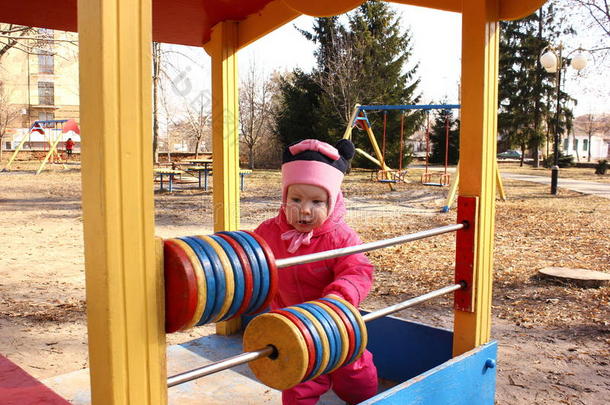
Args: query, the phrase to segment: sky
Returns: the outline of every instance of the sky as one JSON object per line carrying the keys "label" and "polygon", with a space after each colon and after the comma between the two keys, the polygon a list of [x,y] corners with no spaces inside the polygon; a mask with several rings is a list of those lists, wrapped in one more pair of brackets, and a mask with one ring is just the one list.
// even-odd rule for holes
{"label": "sky", "polygon": [[[401,16],[403,29],[410,29],[413,37],[413,60],[420,63],[418,71],[421,81],[419,89],[423,96],[421,103],[441,102],[458,103],[458,85],[460,76],[461,52],[461,17],[459,13],[446,12],[419,7],[393,4],[392,6]],[[253,63],[262,74],[269,74],[275,70],[288,72],[297,67],[309,72],[315,63],[313,54],[314,48],[313,43],[305,39],[294,27],[310,30],[313,23],[313,17],[301,16],[250,45],[239,52],[238,59],[240,75],[244,75]],[[578,75],[572,68],[567,68],[562,88],[579,101],[574,107],[574,115],[592,113],[610,112],[610,83],[598,69],[591,69],[590,65]],[[200,66],[190,66],[188,72],[192,82],[191,98],[203,91],[209,91],[209,57],[202,57],[202,50],[194,50],[193,59],[200,61]],[[575,49],[579,46],[573,40],[565,46]],[[587,39],[580,37],[580,44]]]}

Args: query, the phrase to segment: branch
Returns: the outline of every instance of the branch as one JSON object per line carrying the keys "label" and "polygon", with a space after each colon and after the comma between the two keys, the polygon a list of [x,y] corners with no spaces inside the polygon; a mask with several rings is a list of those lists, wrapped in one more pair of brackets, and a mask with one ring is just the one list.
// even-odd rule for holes
{"label": "branch", "polygon": [[78,45],[78,40],[59,39],[51,38],[29,37],[17,37],[5,35],[0,35],[0,38],[4,38],[16,40],[32,40],[36,41],[53,42],[65,42],[70,43],[74,45]]}

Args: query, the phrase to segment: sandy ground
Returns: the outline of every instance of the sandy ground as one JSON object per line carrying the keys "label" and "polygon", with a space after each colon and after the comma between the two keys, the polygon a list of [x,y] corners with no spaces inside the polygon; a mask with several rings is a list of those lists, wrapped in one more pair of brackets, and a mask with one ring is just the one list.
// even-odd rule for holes
{"label": "sandy ground", "polygon": [[[610,287],[587,288],[537,278],[536,271],[544,266],[568,266],[610,272],[610,201],[564,191],[557,197],[549,197],[547,187],[522,182],[506,181],[508,201],[497,203],[493,321],[492,336],[500,342],[497,404],[606,404],[610,394]],[[80,172],[76,165],[65,171],[54,168],[38,176],[21,171],[0,174],[0,343],[0,352],[38,378],[45,378],[87,367],[84,267],[80,194]],[[366,242],[454,222],[456,213],[438,214],[438,208],[444,204],[446,190],[417,185],[418,172],[411,175],[412,183],[401,185],[392,193],[383,185],[370,182],[367,174],[356,174],[346,178],[345,189],[350,211],[348,220]],[[368,256],[377,267],[375,286],[363,308],[374,309],[451,283],[454,261],[454,235],[443,236],[372,253]],[[157,235],[165,237],[211,231],[210,192],[184,190],[176,193],[155,193]],[[242,227],[247,229],[273,214],[279,203],[278,173],[274,172],[257,172],[252,175],[242,196]],[[452,327],[451,300],[443,298],[403,312],[400,316],[439,326]],[[214,327],[207,326],[168,336],[169,344],[183,342],[212,332]],[[31,167],[23,163],[17,169]]]}

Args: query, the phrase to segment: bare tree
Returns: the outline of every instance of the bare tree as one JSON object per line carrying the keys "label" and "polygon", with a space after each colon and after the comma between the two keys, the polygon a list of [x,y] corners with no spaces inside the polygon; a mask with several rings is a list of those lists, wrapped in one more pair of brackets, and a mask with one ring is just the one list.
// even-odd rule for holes
{"label": "bare tree", "polygon": [[20,113],[19,109],[15,106],[9,103],[9,95],[8,95],[4,85],[0,81],[0,160],[2,157],[4,147],[3,140],[7,132],[9,126],[11,122],[19,117]]}
{"label": "bare tree", "polygon": [[365,88],[359,79],[362,77],[362,49],[354,38],[344,33],[332,32],[332,43],[331,52],[326,55],[328,62],[328,69],[320,71],[316,74],[315,79],[318,84],[323,91],[330,95],[329,99],[335,112],[344,119],[346,126],[350,118],[351,113],[355,103],[365,98]]}
{"label": "bare tree", "polygon": [[591,160],[591,142],[593,134],[598,130],[599,123],[596,121],[596,117],[593,113],[589,113],[575,118],[575,127],[585,133],[588,137],[588,154],[587,161],[590,162]]}
{"label": "bare tree", "polygon": [[158,97],[159,87],[161,63],[161,43],[153,42],[152,48],[153,72],[152,80],[153,84],[153,101],[152,105],[153,111],[153,162],[158,164],[158,147],[159,125],[159,95]]}
{"label": "bare tree", "polygon": [[255,169],[255,152],[257,147],[262,139],[271,136],[273,119],[272,114],[272,107],[273,87],[271,79],[258,71],[254,62],[250,64],[247,76],[242,82],[240,88],[239,104],[240,112],[240,124],[241,140],[248,149],[248,153],[250,169]]}
{"label": "bare tree", "polygon": [[27,39],[35,34],[35,28],[31,27],[11,24],[0,24],[0,61],[7,52],[13,48],[18,49],[27,53],[32,53],[32,48]]}
{"label": "bare tree", "polygon": [[168,130],[172,131],[174,135],[181,136],[185,139],[192,145],[195,153],[197,159],[201,145],[203,150],[208,150],[209,140],[211,136],[211,130],[210,126],[211,122],[211,113],[209,110],[209,106],[203,93],[202,93],[195,103],[185,103],[185,109],[184,113],[180,118],[172,120],[172,125]]}
{"label": "bare tree", "polygon": [[610,37],[610,2],[607,0],[569,0],[569,2],[585,10],[590,19],[589,21],[588,28],[595,27],[602,30],[606,37]]}
{"label": "bare tree", "polygon": [[55,38],[53,34],[54,30],[46,30],[33,27],[11,24],[0,24],[0,61],[12,48],[31,55],[47,55],[62,56],[53,51],[52,44],[63,43],[78,46],[78,40],[74,39],[67,39]]}

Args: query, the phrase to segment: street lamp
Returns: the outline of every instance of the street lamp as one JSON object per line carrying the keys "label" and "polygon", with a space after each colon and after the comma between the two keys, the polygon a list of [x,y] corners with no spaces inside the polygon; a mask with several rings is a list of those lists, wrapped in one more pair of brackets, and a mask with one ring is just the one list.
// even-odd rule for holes
{"label": "street lamp", "polygon": [[[555,118],[554,151],[554,163],[552,167],[551,188],[551,194],[556,196],[557,192],[558,175],[559,169],[558,163],[559,155],[559,121],[560,99],[561,71],[567,67],[564,63],[562,56],[563,47],[561,43],[558,47],[547,46],[541,51],[540,62],[547,72],[552,73],[556,73],[557,102]],[[571,60],[570,64],[575,70],[579,71],[586,67],[587,61],[580,48],[569,53],[566,58],[570,56],[573,52],[578,52]]]}

